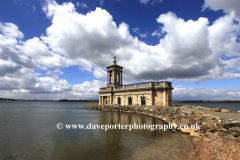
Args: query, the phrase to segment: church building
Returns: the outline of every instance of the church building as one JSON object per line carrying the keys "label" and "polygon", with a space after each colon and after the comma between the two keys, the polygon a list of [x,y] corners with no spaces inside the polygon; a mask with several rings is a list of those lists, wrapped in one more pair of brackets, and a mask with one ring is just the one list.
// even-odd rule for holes
{"label": "church building", "polygon": [[159,106],[171,106],[172,104],[172,90],[174,89],[171,82],[166,81],[152,82],[153,81],[148,82],[131,84],[126,85],[122,85],[122,73],[123,67],[117,65],[116,61],[116,57],[114,55],[114,59],[113,64],[107,67],[107,87],[101,88],[100,87],[99,96],[99,104],[102,105],[110,105],[114,104],[123,105],[141,105],[152,106],[150,105]]}

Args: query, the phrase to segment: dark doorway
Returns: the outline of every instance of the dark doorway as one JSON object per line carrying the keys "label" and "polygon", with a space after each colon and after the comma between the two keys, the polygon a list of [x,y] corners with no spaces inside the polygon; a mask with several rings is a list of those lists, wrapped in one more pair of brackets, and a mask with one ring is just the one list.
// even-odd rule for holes
{"label": "dark doorway", "polygon": [[141,100],[141,105],[146,105],[145,97],[142,97]]}
{"label": "dark doorway", "polygon": [[106,100],[106,104],[108,104],[108,100]]}
{"label": "dark doorway", "polygon": [[130,98],[128,99],[129,103],[127,104],[132,105],[132,98]]}
{"label": "dark doorway", "polygon": [[118,98],[118,105],[122,104],[121,103],[121,98]]}

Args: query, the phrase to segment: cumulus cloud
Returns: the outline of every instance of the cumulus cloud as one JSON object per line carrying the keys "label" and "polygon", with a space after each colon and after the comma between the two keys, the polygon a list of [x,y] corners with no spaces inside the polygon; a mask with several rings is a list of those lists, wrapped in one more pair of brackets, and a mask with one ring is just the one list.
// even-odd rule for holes
{"label": "cumulus cloud", "polygon": [[18,31],[18,28],[15,24],[11,23],[5,23],[1,24],[0,22],[0,30],[4,35],[5,37],[10,38],[20,38],[20,39],[24,37],[22,32]]}
{"label": "cumulus cloud", "polygon": [[11,23],[3,23],[3,25],[0,21],[0,30],[2,34],[0,34],[0,58],[2,67],[0,75],[5,75],[5,73],[9,72],[13,73],[17,71],[23,67],[30,68],[40,69],[41,68],[40,65],[37,64],[35,60],[30,58],[24,54],[20,53],[17,48],[18,48],[19,42],[24,36],[22,32],[18,30],[18,28],[15,24]]}
{"label": "cumulus cloud", "polygon": [[[230,55],[234,55],[238,54],[239,43],[233,41],[237,38],[236,30],[239,28],[239,24],[233,23],[231,15],[225,15],[209,26],[209,22],[207,18],[200,18],[196,21],[190,20],[186,21],[178,17],[174,14],[170,12],[161,15],[157,18],[157,22],[164,25],[159,31],[151,34],[158,35],[161,33],[166,35],[160,40],[158,45],[152,46],[146,44],[130,34],[128,25],[123,22],[117,26],[112,17],[106,10],[99,8],[85,15],[77,13],[72,3],[63,3],[61,6],[54,1],[48,3],[44,6],[44,10],[48,18],[52,19],[52,25],[47,28],[47,36],[41,36],[42,45],[46,45],[56,55],[47,59],[52,59],[50,64],[46,64],[50,61],[45,58],[38,58],[37,62],[48,66],[53,67],[51,64],[55,64],[55,68],[60,68],[64,66],[74,65],[78,64],[82,70],[92,71],[95,77],[100,78],[106,77],[105,73],[102,69],[111,64],[113,55],[116,55],[119,64],[125,67],[123,76],[128,80],[133,80],[150,79],[154,80],[174,78],[182,80],[186,79],[191,80],[203,80],[239,77],[239,74],[232,74],[228,72],[228,63],[218,58],[224,53]],[[140,34],[140,28],[133,28],[133,31]],[[228,29],[222,32],[217,31],[227,28]]]}
{"label": "cumulus cloud", "polygon": [[237,41],[240,31],[239,24],[233,23],[234,15],[235,14],[231,13],[219,18],[214,22],[212,26],[209,26],[209,33],[210,33],[209,37],[210,43],[210,47],[212,48],[213,52],[220,55],[220,54],[225,53],[224,55],[228,57],[239,56],[240,56],[240,46],[238,42]]}
{"label": "cumulus cloud", "polygon": [[208,8],[208,9],[216,11],[221,10],[223,10],[224,13],[233,13],[236,17],[236,19],[237,17],[239,21],[240,19],[240,1],[238,0],[205,0],[205,2],[203,6],[202,7],[202,11],[203,11]]}
{"label": "cumulus cloud", "polygon": [[[116,50],[122,46],[125,46],[131,43],[131,38],[128,31],[128,25],[121,23],[118,28],[115,22],[112,21],[112,16],[105,10],[99,8],[85,15],[79,14],[74,11],[74,5],[71,3],[64,3],[63,5],[59,5],[55,3],[46,5],[44,9],[48,17],[52,19],[52,24],[47,30],[47,36],[42,38],[44,42],[49,45],[50,49],[67,57],[72,60],[78,59],[87,63],[93,63],[100,67],[105,67],[107,63],[114,54]],[[84,66],[84,62],[81,66],[85,67],[89,70],[88,66]],[[101,59],[96,59],[95,57],[99,57]]]}
{"label": "cumulus cloud", "polygon": [[51,76],[55,79],[58,79],[59,78],[58,75],[62,75],[63,73],[64,72],[60,71],[60,69],[56,69],[52,71],[48,71],[46,74]]}

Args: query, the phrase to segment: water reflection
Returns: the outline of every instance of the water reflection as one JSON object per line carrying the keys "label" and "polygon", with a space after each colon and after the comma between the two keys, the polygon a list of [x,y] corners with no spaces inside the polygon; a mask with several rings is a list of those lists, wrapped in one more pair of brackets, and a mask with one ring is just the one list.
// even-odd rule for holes
{"label": "water reflection", "polygon": [[[7,104],[3,105],[0,102],[0,159],[90,159],[104,159],[108,160],[129,159],[138,159],[135,155],[141,155],[140,159],[144,157],[143,153],[151,152],[157,150],[158,153],[154,153],[157,157],[165,155],[170,156],[174,153],[179,156],[176,152],[182,151],[178,145],[186,143],[187,147],[190,143],[189,139],[180,133],[169,130],[165,132],[161,130],[150,131],[149,129],[134,129],[131,131],[123,129],[109,129],[106,131],[99,129],[94,130],[66,129],[58,130],[56,127],[56,123],[61,122],[64,124],[81,124],[88,125],[89,123],[103,125],[110,124],[114,125],[123,124],[132,124],[136,123],[137,125],[144,124],[148,125],[155,124],[164,124],[161,120],[147,116],[129,113],[109,112],[107,111],[101,112],[94,110],[79,109],[86,104],[80,103],[37,102],[25,103],[18,102],[18,103]],[[165,153],[168,149],[171,153]]]}

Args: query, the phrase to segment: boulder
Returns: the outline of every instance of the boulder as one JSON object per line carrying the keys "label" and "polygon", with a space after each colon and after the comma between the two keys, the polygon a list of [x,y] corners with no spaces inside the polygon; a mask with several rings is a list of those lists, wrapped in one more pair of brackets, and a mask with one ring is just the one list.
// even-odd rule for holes
{"label": "boulder", "polygon": [[180,132],[189,133],[199,131],[198,129],[192,129],[184,128],[180,130],[182,131]]}
{"label": "boulder", "polygon": [[232,136],[237,137],[239,137],[240,135],[240,133],[234,132],[233,131]]}
{"label": "boulder", "polygon": [[235,137],[232,135],[227,135],[222,137],[225,138],[229,140],[235,140]]}
{"label": "boulder", "polygon": [[219,132],[219,136],[226,137],[224,136],[232,135],[233,132],[229,130],[224,130],[226,131]]}
{"label": "boulder", "polygon": [[236,127],[240,127],[240,123],[226,123],[222,125],[224,126],[223,127],[227,129]]}
{"label": "boulder", "polygon": [[229,110],[227,109],[222,109],[221,112],[225,113],[229,113]]}
{"label": "boulder", "polygon": [[239,113],[240,113],[240,109],[239,111],[236,112]]}
{"label": "boulder", "polygon": [[200,137],[202,136],[198,133],[200,132],[190,132],[190,136],[199,138]]}
{"label": "boulder", "polygon": [[207,122],[201,125],[200,128],[201,131],[206,132],[206,131],[210,132],[215,130],[215,124],[214,126],[213,122],[209,121],[211,122]]}
{"label": "boulder", "polygon": [[233,127],[228,129],[231,130],[231,131],[240,133],[240,127]]}
{"label": "boulder", "polygon": [[222,109],[218,107],[217,107],[213,109],[215,112],[221,112]]}
{"label": "boulder", "polygon": [[213,139],[217,137],[218,135],[218,133],[211,133],[209,137],[211,139]]}

